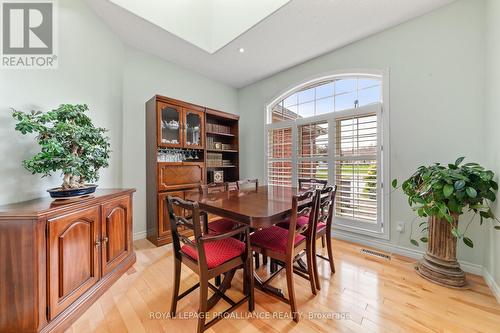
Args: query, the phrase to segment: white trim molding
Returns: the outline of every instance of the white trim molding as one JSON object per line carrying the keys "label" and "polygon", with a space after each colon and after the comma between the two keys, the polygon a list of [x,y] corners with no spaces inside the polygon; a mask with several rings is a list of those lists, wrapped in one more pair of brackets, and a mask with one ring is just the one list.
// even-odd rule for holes
{"label": "white trim molding", "polygon": [[[332,237],[338,239],[348,241],[367,246],[389,253],[393,253],[415,259],[420,259],[424,253],[424,250],[418,249],[412,249],[394,244],[383,240],[372,238],[374,239],[367,239],[366,237],[337,229],[334,229]],[[465,261],[459,260],[460,265],[465,272],[481,276],[483,276],[484,271],[483,266]]]}
{"label": "white trim molding", "polygon": [[139,231],[134,233],[133,235],[133,239],[134,241],[142,239],[145,239],[147,235],[147,234],[146,230],[142,231]]}
{"label": "white trim molding", "polygon": [[483,267],[482,274],[483,277],[486,283],[496,298],[498,303],[500,304],[500,287],[496,282],[495,280],[491,274],[487,269]]}

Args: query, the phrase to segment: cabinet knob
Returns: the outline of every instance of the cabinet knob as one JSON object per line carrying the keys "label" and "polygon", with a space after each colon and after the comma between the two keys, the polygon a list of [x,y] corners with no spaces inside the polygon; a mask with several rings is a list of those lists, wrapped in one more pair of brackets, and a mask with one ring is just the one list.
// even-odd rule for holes
{"label": "cabinet knob", "polygon": [[109,240],[107,236],[103,238],[103,242],[106,243],[108,243]]}
{"label": "cabinet knob", "polygon": [[95,246],[98,247],[101,245],[101,242],[98,238],[95,243]]}

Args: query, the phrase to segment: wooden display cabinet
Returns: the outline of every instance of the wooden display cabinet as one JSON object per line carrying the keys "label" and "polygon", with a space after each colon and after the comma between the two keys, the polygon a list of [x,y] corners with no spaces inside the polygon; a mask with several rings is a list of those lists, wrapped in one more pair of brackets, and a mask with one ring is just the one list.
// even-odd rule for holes
{"label": "wooden display cabinet", "polygon": [[[239,179],[238,116],[162,96],[157,95],[146,102],[146,145],[147,191],[147,238],[157,246],[163,245],[171,242],[170,225],[167,209],[167,196],[174,196],[187,199],[189,192],[198,191],[198,186],[205,183],[214,170],[224,170],[225,181],[235,181]],[[163,150],[172,151],[178,155],[185,154],[189,157],[181,161],[165,161],[158,158]],[[207,165],[207,156],[214,153],[221,153],[221,165],[217,167]],[[208,143],[218,142],[225,145],[225,150],[209,147]],[[222,165],[224,159],[227,165]]]}

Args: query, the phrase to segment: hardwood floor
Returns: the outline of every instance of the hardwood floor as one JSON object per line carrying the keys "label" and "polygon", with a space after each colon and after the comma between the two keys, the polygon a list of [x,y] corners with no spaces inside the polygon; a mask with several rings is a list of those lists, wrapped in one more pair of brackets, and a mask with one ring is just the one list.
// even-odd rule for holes
{"label": "hardwood floor", "polygon": [[[294,276],[299,310],[304,315],[297,325],[289,317],[289,306],[256,290],[256,306],[254,317],[249,319],[246,304],[241,306],[235,314],[245,318],[224,319],[206,332],[426,332],[500,332],[500,306],[481,277],[473,275],[467,275],[469,284],[466,290],[448,289],[431,283],[419,277],[413,270],[415,260],[396,255],[389,261],[360,254],[361,245],[334,240],[334,252],[337,273],[331,277],[327,261],[319,259],[322,288],[316,297],[311,296],[309,283],[300,277]],[[167,315],[170,306],[172,278],[172,252],[170,246],[156,248],[146,240],[135,241],[138,263],[131,269],[69,328],[66,332],[196,332],[196,322],[194,318],[177,319],[161,318]],[[198,303],[198,291],[181,300],[178,306],[178,314],[187,317],[196,311]],[[183,266],[181,292],[195,283],[196,276]],[[236,300],[241,293],[241,271],[233,282],[230,297]],[[285,274],[281,274],[272,284],[286,289]],[[213,311],[220,311],[229,306],[222,300]],[[266,274],[261,266],[259,274]],[[315,319],[307,318],[314,315]]]}

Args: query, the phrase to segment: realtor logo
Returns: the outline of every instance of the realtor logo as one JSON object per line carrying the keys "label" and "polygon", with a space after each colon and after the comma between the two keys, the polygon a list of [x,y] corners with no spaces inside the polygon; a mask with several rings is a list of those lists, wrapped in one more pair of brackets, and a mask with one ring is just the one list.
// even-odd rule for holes
{"label": "realtor logo", "polygon": [[2,59],[1,66],[4,68],[55,68],[57,65],[57,56],[55,55],[54,34],[55,29],[54,5],[54,1],[34,1],[30,2],[10,1],[2,1]]}

